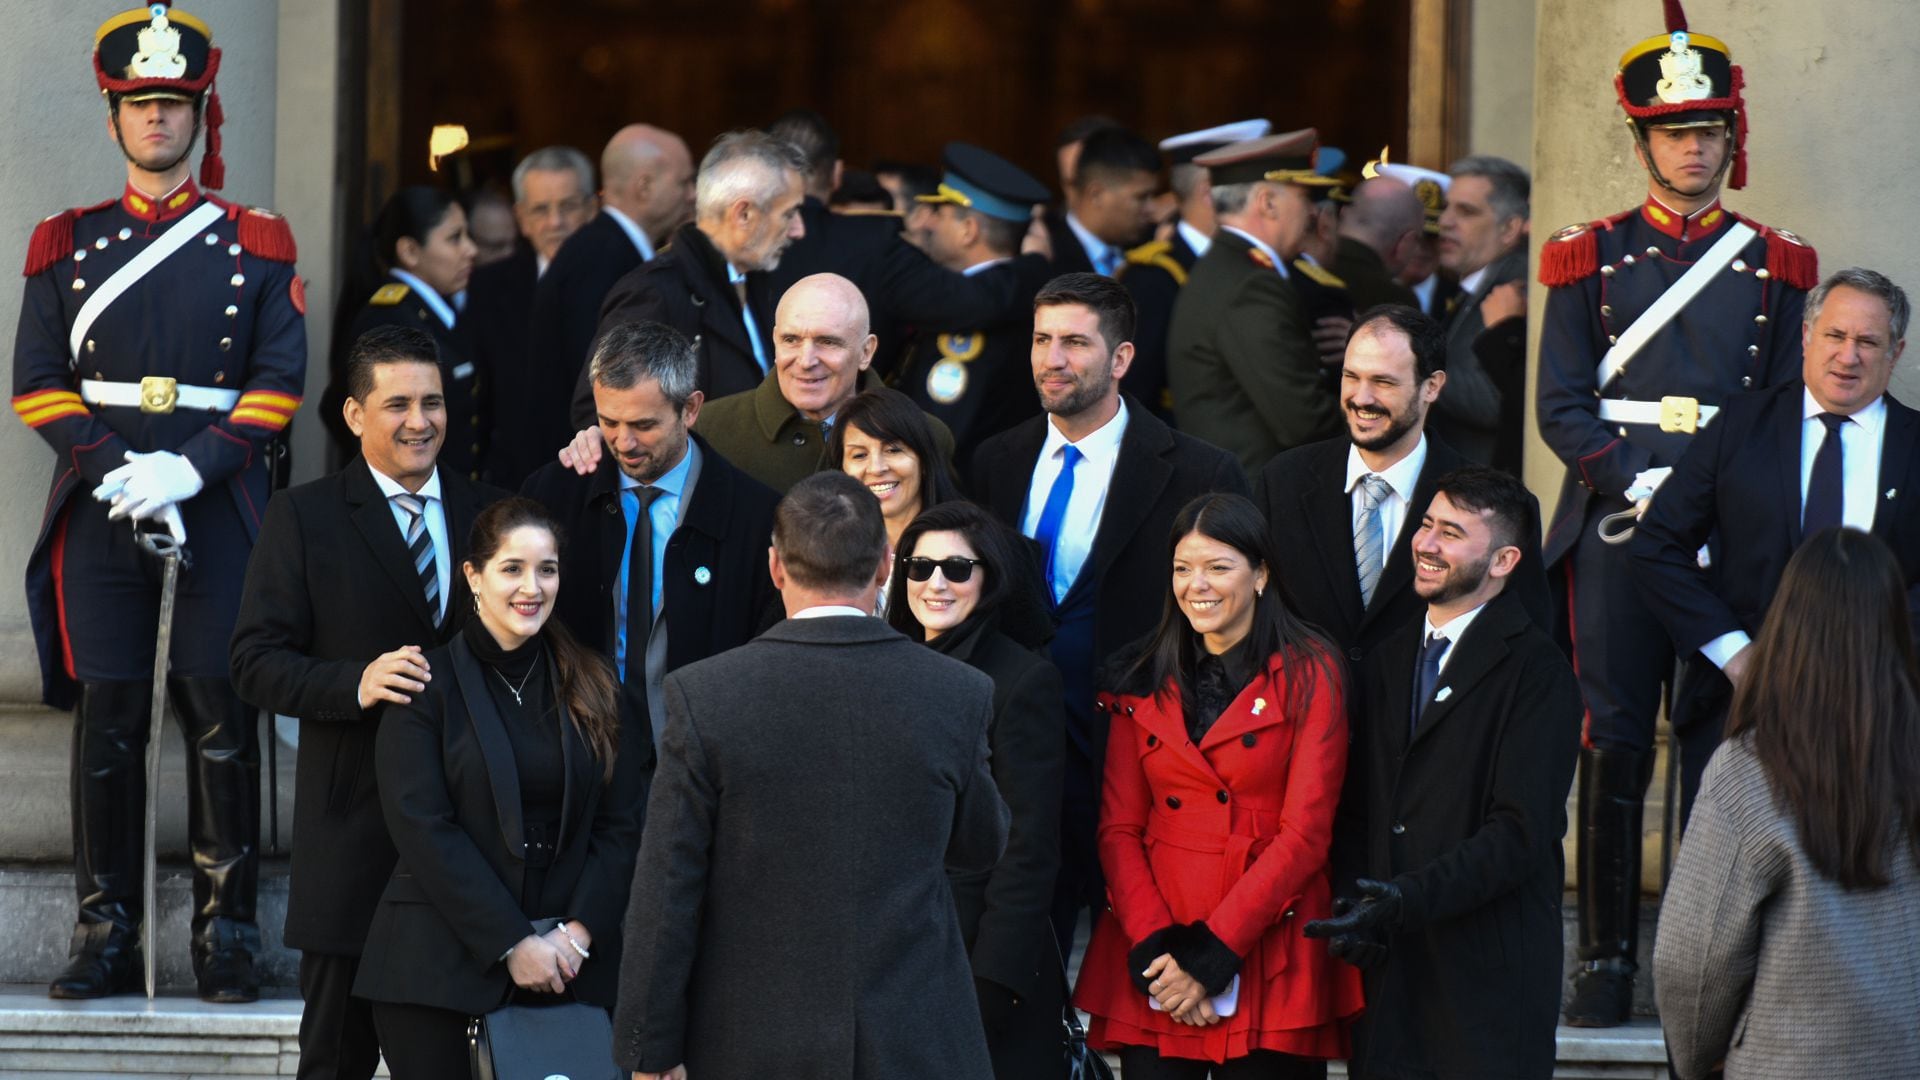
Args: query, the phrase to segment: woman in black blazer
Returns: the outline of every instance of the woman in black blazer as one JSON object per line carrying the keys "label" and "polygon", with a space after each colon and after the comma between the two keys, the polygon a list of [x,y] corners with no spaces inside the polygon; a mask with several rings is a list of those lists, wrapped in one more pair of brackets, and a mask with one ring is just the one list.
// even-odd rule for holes
{"label": "woman in black blazer", "polygon": [[994,681],[994,715],[989,731],[992,774],[1012,817],[1006,852],[991,872],[949,876],[963,935],[967,946],[996,1080],[1053,1080],[1061,1075],[1064,978],[1048,917],[1059,864],[1059,816],[1066,741],[1061,678],[1052,663],[1038,650],[1051,632],[1035,570],[1016,540],[982,508],[963,500],[938,504],[919,514],[902,532],[886,610],[891,624],[906,635],[988,674]]}
{"label": "woman in black blazer", "polygon": [[517,987],[521,1004],[570,998],[610,1009],[614,1003],[622,921],[638,839],[651,742],[620,706],[613,674],[604,659],[578,646],[558,622],[548,626],[559,584],[559,531],[542,507],[522,497],[488,506],[475,520],[464,570],[477,611],[453,642],[425,653],[431,676],[406,705],[389,705],[380,717],[375,759],[384,816],[400,857],[373,918],[353,992],[371,1002],[383,1053],[396,1080],[468,1077],[467,1022],[504,1004]]}

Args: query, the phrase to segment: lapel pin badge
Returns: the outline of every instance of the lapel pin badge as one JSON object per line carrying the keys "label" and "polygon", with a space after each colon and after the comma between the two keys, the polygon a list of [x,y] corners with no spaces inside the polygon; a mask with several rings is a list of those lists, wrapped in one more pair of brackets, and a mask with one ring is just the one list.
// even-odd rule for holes
{"label": "lapel pin badge", "polygon": [[1890,501],[1895,499],[1897,494],[1897,489],[1891,488],[1885,492],[1884,498]]}
{"label": "lapel pin badge", "polygon": [[1256,697],[1252,710],[1253,716],[1259,716],[1267,705],[1267,701],[1262,697]]}
{"label": "lapel pin badge", "polygon": [[694,570],[693,577],[696,583],[703,586],[708,585],[712,578],[712,574],[709,568],[705,566],[699,566]]}
{"label": "lapel pin badge", "polygon": [[1434,699],[1436,703],[1443,702],[1451,695],[1451,686],[1448,687],[1442,687],[1436,694]]}

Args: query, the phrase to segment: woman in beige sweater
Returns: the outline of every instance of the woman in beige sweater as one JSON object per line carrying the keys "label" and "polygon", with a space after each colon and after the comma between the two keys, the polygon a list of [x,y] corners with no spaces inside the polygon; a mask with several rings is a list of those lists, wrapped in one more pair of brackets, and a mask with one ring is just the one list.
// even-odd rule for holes
{"label": "woman in beige sweater", "polygon": [[1654,961],[1659,1010],[1676,1076],[1689,1080],[1724,1068],[1726,1077],[1920,1077],[1920,872],[1916,872],[1916,838],[1920,838],[1920,690],[1902,576],[1893,555],[1878,539],[1856,530],[1827,529],[1806,540],[1789,563],[1757,641],[1748,677],[1736,689],[1725,741],[1708,765],[1663,904]]}

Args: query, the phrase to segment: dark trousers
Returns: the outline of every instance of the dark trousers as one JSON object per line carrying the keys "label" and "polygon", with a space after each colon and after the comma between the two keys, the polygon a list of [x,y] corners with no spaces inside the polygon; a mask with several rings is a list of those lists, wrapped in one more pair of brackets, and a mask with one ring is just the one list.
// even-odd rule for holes
{"label": "dark trousers", "polygon": [[1324,1080],[1328,1069],[1324,1061],[1293,1056],[1270,1051],[1254,1051],[1246,1056],[1221,1063],[1190,1059],[1161,1057],[1157,1050],[1145,1047],[1125,1047],[1120,1051],[1121,1071],[1124,1080],[1262,1080]]}
{"label": "dark trousers", "polygon": [[391,1077],[395,1080],[472,1080],[467,1030],[471,1017],[463,1013],[429,1006],[376,1002],[371,1008]]}
{"label": "dark trousers", "polygon": [[[303,951],[298,972],[304,1005],[299,1032],[300,1056],[297,1075],[301,1080],[367,1080],[373,1076],[381,1056],[382,1039],[377,1035],[371,1003],[350,994],[357,971],[359,957]],[[403,1076],[390,1062],[390,1071],[397,1078]]]}

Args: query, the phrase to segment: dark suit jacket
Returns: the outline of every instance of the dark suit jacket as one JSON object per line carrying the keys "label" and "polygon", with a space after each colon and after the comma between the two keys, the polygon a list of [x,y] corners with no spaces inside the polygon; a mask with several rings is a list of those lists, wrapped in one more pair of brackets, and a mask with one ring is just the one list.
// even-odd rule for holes
{"label": "dark suit jacket", "polygon": [[[666,667],[670,670],[743,644],[764,626],[778,599],[768,573],[767,553],[778,496],[737,469],[708,443],[694,435],[702,454],[699,475],[665,551],[661,605],[668,618]],[[529,477],[522,493],[542,504],[559,520],[568,537],[556,615],[584,645],[610,657],[614,652],[612,595],[627,537],[619,499],[619,466],[608,452],[593,475],[583,477],[554,461]],[[631,702],[645,729],[652,730],[644,687],[629,682]],[[645,638],[638,638],[638,658],[645,659]]]}
{"label": "dark suit jacket", "polygon": [[[1721,635],[1740,629],[1757,636],[1787,563],[1801,541],[1801,454],[1804,383],[1797,381],[1733,396],[1717,418],[1695,437],[1641,519],[1630,547],[1643,600],[1666,628],[1680,654],[1690,654]],[[1886,395],[1887,413],[1872,531],[1896,553],[1908,585],[1910,607],[1920,612],[1920,414]],[[1711,568],[1698,567],[1696,552],[1713,537]]]}
{"label": "dark suit jacket", "polygon": [[[1161,612],[1169,578],[1168,539],[1174,517],[1190,500],[1213,491],[1248,495],[1247,480],[1230,454],[1206,442],[1170,428],[1131,398],[1126,398],[1128,420],[1101,520],[1081,577],[1095,584],[1097,613],[1094,654],[1101,662],[1153,629]],[[1042,415],[983,443],[973,460],[970,490],[993,514],[1016,531],[1020,529],[1031,482],[1050,420]]]}
{"label": "dark suit jacket", "polygon": [[[1400,532],[1386,556],[1372,602],[1363,610],[1354,559],[1351,498],[1345,489],[1350,440],[1343,436],[1287,451],[1267,466],[1256,483],[1255,499],[1265,512],[1277,550],[1285,554],[1286,564],[1279,568],[1279,579],[1294,613],[1324,630],[1352,663],[1359,663],[1390,634],[1423,614],[1427,604],[1414,593],[1411,544],[1442,475],[1469,463],[1443,441],[1429,433],[1427,459],[1417,479]],[[1509,586],[1540,628],[1549,627],[1550,605],[1543,562],[1540,556],[1537,506],[1520,563]]]}
{"label": "dark suit jacket", "polygon": [[307,951],[359,956],[378,896],[393,865],[394,851],[379,809],[373,762],[377,710],[360,709],[357,688],[364,667],[378,656],[409,644],[429,649],[459,630],[472,606],[461,564],[473,520],[485,505],[507,494],[441,470],[452,570],[445,628],[437,631],[396,520],[364,460],[357,457],[341,471],[285,491],[271,499],[248,569],[232,644],[231,665],[235,692],[250,705],[301,718],[301,746],[297,764],[291,888],[284,937],[289,946]]}
{"label": "dark suit jacket", "polygon": [[[1012,271],[969,277],[936,264],[901,235],[901,219],[893,215],[837,214],[809,195],[800,208],[806,234],[787,249],[776,268],[767,274],[769,294],[775,304],[794,283],[814,273],[831,272],[852,280],[868,302],[872,330],[881,340],[874,367],[883,373],[895,371],[904,354],[906,327],[917,328],[922,334],[988,324],[1001,319],[1018,303],[1023,282],[1048,280],[1047,262],[1038,255],[1016,255]],[[771,321],[773,308],[764,317]]]}
{"label": "dark suit jacket", "polygon": [[[1431,411],[1429,427],[1457,447],[1469,459],[1483,464],[1508,466],[1495,460],[1504,443],[1509,454],[1518,451],[1520,432],[1504,432],[1502,424],[1521,419],[1526,379],[1524,345],[1517,354],[1512,347],[1512,326],[1495,327],[1490,338],[1479,306],[1491,289],[1512,280],[1525,280],[1528,253],[1523,245],[1495,260],[1472,293],[1462,294],[1445,321],[1448,341],[1447,382]],[[1516,320],[1521,340],[1524,344],[1524,320]]]}
{"label": "dark suit jacket", "polygon": [[[476,366],[485,375],[483,413],[488,419],[486,479],[515,488],[528,472],[565,444],[535,446],[534,412],[522,406],[543,390],[529,365],[529,335],[534,297],[539,277],[536,253],[522,242],[509,258],[474,270],[468,289],[468,304],[462,319],[470,330]],[[504,411],[494,407],[497,402],[511,406]]]}
{"label": "dark suit jacket", "polygon": [[[993,678],[994,717],[988,732],[993,778],[1011,814],[1006,853],[991,871],[949,874],[962,932],[971,957],[973,974],[1007,989],[1022,1000],[1022,1011],[1046,1017],[1044,1024],[1009,1024],[1014,1030],[1044,1032],[1047,1038],[1022,1040],[1027,1044],[1018,1060],[1057,1060],[1062,983],[1051,946],[1050,911],[1059,864],[1059,817],[1066,744],[1062,686],[1058,670],[1042,655],[987,625],[940,650]],[[1014,1050],[996,1044],[995,1051]]]}
{"label": "dark suit jacket", "polygon": [[[639,836],[651,746],[646,730],[623,712],[611,780],[560,703],[558,722],[566,776],[560,832],[538,896],[523,906],[527,856],[518,772],[508,731],[485,685],[490,674],[461,637],[427,654],[437,677],[409,706],[387,705],[380,719],[376,760],[384,818],[400,854],[377,908],[354,984],[354,994],[368,1000],[430,1006],[478,1016],[504,1003],[514,985],[501,956],[530,933],[533,918],[577,918],[592,933],[592,956],[568,987],[577,1000],[611,1008],[616,988],[622,915]],[[559,678],[548,654],[549,686]]]}
{"label": "dark suit jacket", "polygon": [[1340,429],[1340,414],[1310,335],[1311,321],[1299,289],[1263,261],[1265,257],[1242,237],[1224,228],[1215,234],[1214,244],[1196,264],[1174,307],[1168,341],[1168,377],[1179,427],[1234,452],[1249,477],[1257,474],[1280,451],[1334,435]]}
{"label": "dark suit jacket", "polygon": [[528,472],[546,462],[582,425],[571,425],[571,391],[585,366],[599,327],[602,303],[619,280],[644,262],[640,252],[617,220],[602,212],[586,223],[564,242],[535,289],[531,313],[525,383],[537,395],[524,405],[530,415],[524,440],[530,446],[543,449],[523,461]]}
{"label": "dark suit jacket", "polygon": [[661,1071],[684,1062],[690,1076],[727,1080],[777,1076],[794,1080],[864,1080],[917,1075],[986,1080],[992,1075],[946,870],[982,871],[1000,860],[1008,818],[989,771],[986,752],[993,693],[988,677],[901,636],[878,619],[843,616],[783,621],[745,646],[676,671],[667,678],[668,717],[632,891],[614,1032],[616,1060],[627,1070]]}
{"label": "dark suit jacket", "polygon": [[[728,278],[725,260],[695,224],[683,225],[654,259],[619,278],[606,295],[592,340],[612,325],[650,320],[674,327],[692,340],[699,360],[698,387],[710,400],[754,388],[763,376],[742,316],[739,298]],[[773,356],[772,318],[779,295],[771,291],[767,275],[756,271],[747,273],[747,294],[770,364]],[[572,396],[571,415],[575,430],[593,425],[595,417],[587,365],[583,362],[571,376]]]}
{"label": "dark suit jacket", "polygon": [[1417,307],[1417,298],[1411,289],[1395,280],[1387,270],[1380,254],[1368,244],[1349,236],[1341,236],[1330,269],[1345,282],[1354,307],[1359,313],[1380,304],[1400,304]]}
{"label": "dark suit jacket", "polygon": [[1583,706],[1574,674],[1556,644],[1530,620],[1516,597],[1501,594],[1487,604],[1452,651],[1418,729],[1408,733],[1422,623],[1403,626],[1363,666],[1368,707],[1355,732],[1336,845],[1360,845],[1368,877],[1398,884],[1405,900],[1384,967],[1366,977],[1367,1011],[1356,1034],[1365,1076],[1451,1080],[1537,1080],[1553,1073],[1562,960],[1563,838],[1566,801],[1576,762]]}
{"label": "dark suit jacket", "polygon": [[1044,213],[1044,225],[1048,231],[1052,252],[1051,264],[1054,276],[1070,273],[1092,273],[1096,271],[1085,248],[1067,221],[1067,212],[1064,206],[1058,205],[1048,208]]}

